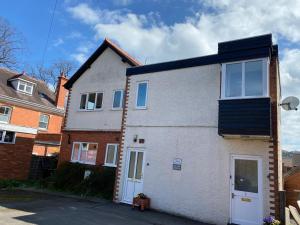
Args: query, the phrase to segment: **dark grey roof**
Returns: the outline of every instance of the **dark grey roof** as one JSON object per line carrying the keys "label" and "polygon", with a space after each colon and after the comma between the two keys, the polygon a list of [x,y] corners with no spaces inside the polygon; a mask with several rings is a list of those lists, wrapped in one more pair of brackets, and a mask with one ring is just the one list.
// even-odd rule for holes
{"label": "dark grey roof", "polygon": [[278,46],[272,44],[272,35],[270,34],[258,36],[225,42],[223,42],[218,44],[218,53],[216,54],[198,57],[180,60],[159,63],[133,67],[131,68],[127,68],[126,73],[127,76],[134,75],[164,71],[207,65],[223,63],[235,61],[252,59],[257,58],[274,56],[278,56]]}
{"label": "dark grey roof", "polygon": [[[18,99],[27,101],[49,107],[55,107],[56,109],[55,102],[55,93],[48,88],[46,83],[40,80],[28,76],[23,74],[19,74],[13,71],[8,70],[4,68],[0,68],[0,95],[3,95]],[[11,86],[11,81],[9,81],[15,78],[17,78],[25,80],[32,82],[36,84],[34,87],[33,94],[31,95],[23,94],[14,89],[15,88]]]}

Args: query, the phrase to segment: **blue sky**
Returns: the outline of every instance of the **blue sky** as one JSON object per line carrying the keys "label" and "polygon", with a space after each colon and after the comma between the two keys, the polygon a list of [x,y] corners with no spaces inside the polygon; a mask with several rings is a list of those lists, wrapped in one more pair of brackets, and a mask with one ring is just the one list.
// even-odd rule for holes
{"label": "blue sky", "polygon": [[[112,0],[87,0],[83,1],[73,0],[58,0],[54,18],[53,28],[50,37],[45,59],[45,64],[50,64],[55,61],[62,59],[72,60],[78,67],[101,43],[107,36],[143,63],[152,63],[216,53],[218,42],[268,33],[273,33],[274,43],[279,44],[282,93],[283,97],[292,95],[300,97],[300,4],[298,0],[283,1],[263,0],[252,0],[250,5],[248,0],[235,1],[231,0]],[[33,64],[41,63],[55,0],[28,0],[24,1],[14,0],[1,0],[0,16],[6,19],[24,38],[24,51],[18,55],[20,70],[26,70]],[[300,116],[298,111],[282,112],[282,145],[285,150],[300,150]]]}

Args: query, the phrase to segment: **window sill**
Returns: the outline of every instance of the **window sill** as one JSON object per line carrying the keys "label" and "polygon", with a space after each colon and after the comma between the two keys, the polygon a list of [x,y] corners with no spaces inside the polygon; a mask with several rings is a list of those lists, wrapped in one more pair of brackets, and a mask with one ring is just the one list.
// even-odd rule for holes
{"label": "window sill", "polygon": [[149,108],[147,107],[136,107],[133,109],[138,110],[147,110]]}
{"label": "window sill", "polygon": [[105,164],[102,166],[109,167],[115,167],[116,169],[117,165],[113,164]]}
{"label": "window sill", "polygon": [[111,111],[122,111],[124,109],[122,108],[112,108]]}
{"label": "window sill", "polygon": [[0,142],[0,144],[15,144],[15,142]]}
{"label": "window sill", "polygon": [[102,107],[101,109],[87,110],[82,110],[84,109],[80,110],[80,109],[76,111],[79,112],[94,112],[103,111]]}
{"label": "window sill", "polygon": [[270,98],[270,96],[242,96],[240,97],[222,97],[218,100],[233,100],[237,99],[235,100],[242,99],[249,99],[264,98]]}
{"label": "window sill", "polygon": [[75,161],[71,160],[70,162],[74,163],[78,163],[88,165],[96,165],[96,163],[91,163],[80,161]]}

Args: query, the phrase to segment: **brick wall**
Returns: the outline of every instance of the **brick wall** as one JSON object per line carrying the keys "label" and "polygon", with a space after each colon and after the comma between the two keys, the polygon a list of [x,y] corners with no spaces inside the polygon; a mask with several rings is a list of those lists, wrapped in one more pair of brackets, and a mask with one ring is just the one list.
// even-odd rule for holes
{"label": "brick wall", "polygon": [[279,218],[279,192],[278,192],[281,188],[281,173],[280,169],[281,161],[280,162],[281,156],[281,152],[279,140],[278,113],[278,102],[280,97],[279,88],[279,82],[278,78],[279,74],[278,67],[278,57],[276,56],[271,57],[269,75],[270,73],[270,82],[269,80],[270,88],[270,93],[272,108],[271,107],[272,121],[272,140],[270,140],[269,163],[269,169],[270,191],[270,208],[271,214],[277,218]]}
{"label": "brick wall", "polygon": [[15,144],[0,144],[0,179],[13,179],[24,180],[28,178],[29,171],[32,153],[34,142],[34,135],[28,134],[16,133],[16,140]]}
{"label": "brick wall", "polygon": [[[8,106],[12,107],[12,114],[9,123],[13,125],[23,126],[27,127],[38,128],[39,124],[39,121],[41,112],[36,111],[31,109],[24,108],[17,106],[10,105],[8,104],[0,103],[2,105]],[[50,115],[48,130],[42,132],[56,133],[60,133],[63,120],[63,116],[60,116],[46,113],[44,114]]]}
{"label": "brick wall", "polygon": [[66,161],[70,161],[71,158],[73,142],[89,142],[98,143],[98,148],[96,161],[96,165],[102,165],[104,164],[106,148],[106,144],[108,143],[112,143],[119,144],[120,140],[120,132],[106,131],[63,131],[61,147],[61,149],[59,157],[59,164]]}

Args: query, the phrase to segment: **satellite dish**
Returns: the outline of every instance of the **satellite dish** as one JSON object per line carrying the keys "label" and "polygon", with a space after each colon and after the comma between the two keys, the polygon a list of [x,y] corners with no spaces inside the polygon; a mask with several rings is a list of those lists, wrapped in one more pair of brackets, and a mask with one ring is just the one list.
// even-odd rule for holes
{"label": "satellite dish", "polygon": [[299,99],[293,96],[288,96],[290,97],[286,97],[282,102],[280,105],[280,107],[281,105],[283,109],[287,111],[293,110],[297,110],[297,106],[299,105]]}

